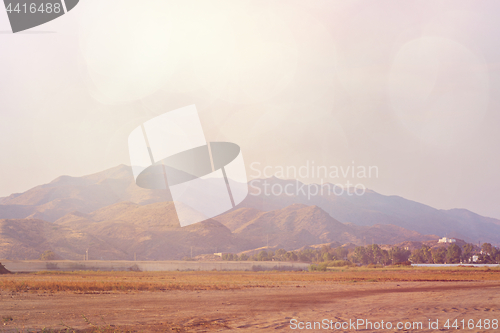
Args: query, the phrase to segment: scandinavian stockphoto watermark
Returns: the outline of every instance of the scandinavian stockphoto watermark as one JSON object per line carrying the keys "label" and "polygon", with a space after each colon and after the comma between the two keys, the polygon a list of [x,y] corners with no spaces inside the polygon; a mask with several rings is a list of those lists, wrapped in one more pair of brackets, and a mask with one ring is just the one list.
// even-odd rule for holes
{"label": "scandinavian stockphoto watermark", "polygon": [[[250,166],[252,173],[249,177],[254,178],[249,184],[251,189],[250,194],[254,196],[279,196],[283,195],[290,196],[305,196],[308,200],[312,197],[319,195],[333,195],[340,196],[344,195],[351,196],[355,195],[360,196],[364,195],[367,189],[363,182],[366,179],[379,177],[379,170],[377,166],[372,166],[356,165],[354,160],[351,165],[346,166],[330,165],[332,166],[320,165],[316,165],[314,161],[306,161],[304,164],[298,167],[294,165],[284,166],[275,166],[267,165],[263,166],[261,162],[253,162]],[[285,182],[272,182],[268,179],[272,177],[290,180]],[[311,179],[319,180],[319,183],[304,183]],[[334,183],[341,179],[346,181],[342,184],[338,184]],[[298,178],[305,182],[297,180]]]}
{"label": "scandinavian stockphoto watermark", "polygon": [[130,133],[128,141],[131,164],[134,177],[137,185],[142,188],[168,191],[172,198],[179,221],[182,227],[207,220],[233,208],[245,199],[248,193],[247,177],[242,154],[240,148],[237,144],[229,142],[207,142],[197,110],[194,104],[155,117],[141,124]]}

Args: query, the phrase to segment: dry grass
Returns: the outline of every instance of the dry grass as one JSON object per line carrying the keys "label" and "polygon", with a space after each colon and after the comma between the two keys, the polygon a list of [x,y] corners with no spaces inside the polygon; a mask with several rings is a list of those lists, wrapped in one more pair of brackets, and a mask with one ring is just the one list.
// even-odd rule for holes
{"label": "dry grass", "polygon": [[67,291],[80,293],[107,292],[191,290],[226,290],[262,287],[278,287],[282,285],[340,283],[363,282],[410,281],[500,281],[500,269],[482,268],[405,268],[341,268],[327,272],[193,272],[92,272],[88,271],[72,272],[45,272],[30,274],[20,274],[0,276],[0,289],[18,292],[60,292]]}

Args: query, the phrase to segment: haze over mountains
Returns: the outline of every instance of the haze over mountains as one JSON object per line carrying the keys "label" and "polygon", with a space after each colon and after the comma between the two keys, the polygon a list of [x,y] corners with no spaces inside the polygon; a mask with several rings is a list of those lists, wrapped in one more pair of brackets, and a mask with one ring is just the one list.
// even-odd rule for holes
{"label": "haze over mountains", "polygon": [[[443,236],[456,237],[472,242],[500,243],[500,221],[475,214],[466,210],[440,210],[395,196],[385,196],[369,190],[362,196],[344,194],[340,196],[324,194],[308,198],[304,195],[281,196],[251,195],[235,209],[215,218],[183,228],[179,226],[175,210],[168,192],[163,190],[146,190],[135,185],[130,167],[121,165],[105,171],[84,177],[62,176],[47,184],[0,199],[0,259],[36,259],[44,251],[51,250],[63,259],[82,259],[88,247],[90,259],[123,259],[154,260],[179,259],[187,256],[217,252],[238,252],[266,246],[276,246],[291,250],[310,245],[332,242],[362,244],[394,244],[406,241],[424,241]],[[296,181],[272,178],[266,180],[269,184],[298,185]],[[264,180],[252,182],[251,190],[254,194]]]}
{"label": "haze over mountains", "polygon": [[[255,180],[250,182],[250,192],[256,194],[260,192],[259,196],[249,195],[242,205],[266,211],[285,207],[294,203],[301,203],[309,205],[316,205],[338,220],[345,223],[349,222],[362,226],[370,226],[378,224],[391,224],[421,233],[460,238],[474,243],[480,242],[500,243],[500,220],[481,216],[465,209],[441,210],[397,196],[387,196],[368,190],[361,196],[344,194],[340,196],[329,194],[325,190],[323,194],[309,197],[298,190],[294,190],[303,183],[293,180],[283,180],[274,178],[263,180]],[[274,195],[266,196],[262,188],[267,181],[269,187],[279,183],[282,188],[290,184],[289,193],[300,194],[291,196],[284,194],[278,196]]]}

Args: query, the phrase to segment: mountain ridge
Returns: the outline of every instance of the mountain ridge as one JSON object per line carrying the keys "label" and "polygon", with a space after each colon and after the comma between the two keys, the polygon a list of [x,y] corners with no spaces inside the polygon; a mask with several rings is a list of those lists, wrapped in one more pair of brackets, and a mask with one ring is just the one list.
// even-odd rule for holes
{"label": "mountain ridge", "polygon": [[[0,199],[0,218],[11,227],[20,226],[15,239],[9,228],[0,233],[0,241],[14,248],[22,248],[31,258],[42,250],[41,245],[58,250],[60,256],[66,258],[80,258],[85,251],[84,244],[72,248],[64,239],[80,233],[84,239],[98,244],[107,258],[132,258],[134,254],[151,259],[181,258],[190,254],[192,246],[195,254],[223,251],[242,252],[267,245],[267,239],[275,246],[279,245],[289,250],[311,245],[330,242],[363,244],[375,241],[382,243],[400,243],[404,241],[425,241],[444,236],[455,237],[476,243],[478,237],[483,242],[500,243],[500,220],[484,217],[464,209],[440,210],[396,196],[386,196],[370,190],[361,197],[347,195],[333,196],[321,195],[308,198],[303,195],[283,196],[268,196],[251,194],[237,207],[213,219],[181,229],[177,220],[175,208],[167,191],[142,189],[135,185],[130,167],[121,165],[104,171],[81,177],[60,176],[49,183],[35,187],[23,193],[14,194]],[[18,236],[25,232],[27,239],[34,240],[24,226],[30,224],[41,230],[48,230],[52,227],[62,228],[59,233],[47,232],[40,236],[46,240],[40,243],[34,242],[31,250]],[[291,183],[303,184],[297,181],[269,178],[267,182],[284,186]],[[0,252],[0,257],[13,253],[5,247]],[[62,244],[68,244],[66,249],[58,248],[56,239]],[[259,187],[250,186],[251,191]]]}

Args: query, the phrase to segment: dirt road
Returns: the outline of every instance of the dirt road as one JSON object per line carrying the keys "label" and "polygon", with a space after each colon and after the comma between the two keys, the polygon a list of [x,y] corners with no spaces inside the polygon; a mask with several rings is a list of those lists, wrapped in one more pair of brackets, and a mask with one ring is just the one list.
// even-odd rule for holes
{"label": "dirt road", "polygon": [[[312,331],[335,331],[335,323],[352,322],[358,319],[395,324],[399,322],[421,322],[423,327],[408,331],[429,332],[436,330],[428,329],[429,322],[439,321],[440,328],[449,319],[469,320],[500,319],[500,282],[377,282],[373,283],[347,283],[289,286],[270,288],[255,288],[240,290],[214,291],[178,291],[121,293],[79,294],[66,292],[60,293],[22,293],[2,292],[0,306],[3,332],[48,328],[59,329],[70,327],[76,330],[95,328],[103,330],[107,328],[147,332],[152,331],[162,332],[172,330],[181,332],[226,331],[252,332],[256,331],[291,332],[293,327],[307,327],[308,322],[322,322],[326,319],[330,326],[328,330],[317,329]],[[361,327],[357,327],[359,331],[374,331]],[[357,331],[351,328],[336,331]],[[472,332],[494,330],[476,329]],[[380,331],[395,331],[385,329]]]}

